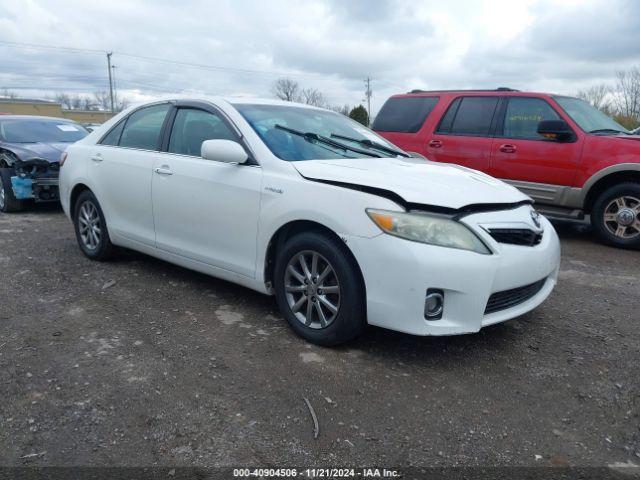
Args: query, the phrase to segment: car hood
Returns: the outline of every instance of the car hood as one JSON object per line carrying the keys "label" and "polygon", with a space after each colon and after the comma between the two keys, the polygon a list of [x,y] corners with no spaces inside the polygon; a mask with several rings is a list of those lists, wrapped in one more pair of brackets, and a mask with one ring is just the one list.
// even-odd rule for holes
{"label": "car hood", "polygon": [[61,153],[64,152],[71,143],[5,143],[1,146],[11,151],[21,160],[24,161],[35,159],[43,159],[48,161],[51,163],[59,162]]}
{"label": "car hood", "polygon": [[481,204],[513,204],[531,199],[516,189],[483,173],[456,165],[439,163],[412,158],[361,158],[363,159],[317,160],[293,162],[294,166],[303,177],[312,180],[366,187],[392,192],[402,198],[406,203],[427,205],[455,209]]}

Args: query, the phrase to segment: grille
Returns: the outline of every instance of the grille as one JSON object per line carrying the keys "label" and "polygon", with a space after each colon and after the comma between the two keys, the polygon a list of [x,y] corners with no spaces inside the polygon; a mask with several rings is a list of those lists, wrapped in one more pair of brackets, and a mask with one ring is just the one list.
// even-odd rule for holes
{"label": "grille", "polygon": [[494,293],[491,295],[487,303],[485,311],[485,315],[513,307],[528,300],[537,294],[542,288],[546,282],[546,278],[532,284],[517,288]]}
{"label": "grille", "polygon": [[530,229],[493,228],[488,230],[490,234],[497,242],[501,243],[528,246],[533,246],[538,245],[541,241],[543,236],[543,232],[537,232]]}

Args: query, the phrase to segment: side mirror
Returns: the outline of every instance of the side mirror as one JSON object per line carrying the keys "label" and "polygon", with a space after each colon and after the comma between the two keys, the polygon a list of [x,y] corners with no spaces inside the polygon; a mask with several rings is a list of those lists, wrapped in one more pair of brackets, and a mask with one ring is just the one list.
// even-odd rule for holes
{"label": "side mirror", "polygon": [[574,138],[574,133],[565,120],[543,120],[538,123],[537,133],[549,139],[564,142],[572,141]]}
{"label": "side mirror", "polygon": [[249,156],[241,145],[236,142],[228,140],[207,140],[202,143],[201,150],[201,155],[203,159],[233,164],[243,164],[248,160]]}

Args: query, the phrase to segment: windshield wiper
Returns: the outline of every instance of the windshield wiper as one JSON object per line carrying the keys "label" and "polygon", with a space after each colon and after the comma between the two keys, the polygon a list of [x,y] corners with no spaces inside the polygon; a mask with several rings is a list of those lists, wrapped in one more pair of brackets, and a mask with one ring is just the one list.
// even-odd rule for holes
{"label": "windshield wiper", "polygon": [[381,156],[362,149],[349,146],[313,132],[304,132],[297,130],[278,124],[274,127],[302,137],[309,141],[315,141],[346,151],[350,151],[368,156],[377,157]]}
{"label": "windshield wiper", "polygon": [[607,128],[602,128],[604,129],[597,129],[589,131],[588,133],[594,134],[603,133],[616,133],[629,134],[628,132],[620,130]]}
{"label": "windshield wiper", "polygon": [[401,151],[384,145],[378,142],[373,141],[368,139],[358,139],[333,133],[330,136],[333,138],[337,138],[343,140],[354,142],[380,151],[398,156],[406,157],[410,157],[410,155],[406,153]]}

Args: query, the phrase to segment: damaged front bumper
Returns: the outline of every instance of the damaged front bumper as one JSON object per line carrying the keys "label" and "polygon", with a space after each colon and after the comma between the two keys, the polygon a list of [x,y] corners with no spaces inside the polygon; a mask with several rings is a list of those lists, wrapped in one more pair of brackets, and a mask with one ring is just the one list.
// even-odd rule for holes
{"label": "damaged front bumper", "polygon": [[40,159],[33,159],[25,161],[17,160],[13,165],[15,173],[11,178],[12,187],[17,200],[33,200],[37,202],[50,202],[59,200],[59,173],[60,167],[58,162],[50,162]]}

